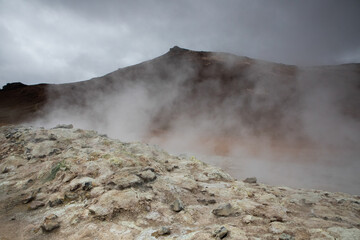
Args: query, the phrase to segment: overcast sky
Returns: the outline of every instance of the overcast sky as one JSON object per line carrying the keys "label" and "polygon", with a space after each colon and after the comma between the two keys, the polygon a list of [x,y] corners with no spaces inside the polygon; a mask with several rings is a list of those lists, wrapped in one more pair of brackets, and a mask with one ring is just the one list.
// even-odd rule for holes
{"label": "overcast sky", "polygon": [[235,1],[229,0],[186,0],[182,1],[160,0],[99,1],[91,0],[34,0],[30,1],[20,0],[0,0],[0,84],[19,81],[29,84],[44,82],[55,83],[79,81],[106,74],[117,69],[159,56],[167,52],[174,45],[195,50],[230,52],[238,55],[290,64],[315,65],[360,62],[360,0],[340,0],[281,0],[242,0]]}

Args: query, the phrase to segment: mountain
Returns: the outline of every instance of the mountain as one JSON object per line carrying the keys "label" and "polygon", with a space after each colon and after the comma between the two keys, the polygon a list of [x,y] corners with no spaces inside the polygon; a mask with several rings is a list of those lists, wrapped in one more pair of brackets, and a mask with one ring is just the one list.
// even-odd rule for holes
{"label": "mountain", "polygon": [[[254,138],[265,136],[274,141],[303,143],[314,140],[303,131],[307,127],[303,115],[310,111],[317,112],[324,107],[324,115],[331,111],[340,116],[355,122],[360,121],[360,64],[350,64],[334,66],[304,67],[272,63],[224,53],[202,52],[173,47],[168,53],[152,60],[118,70],[101,77],[86,81],[67,84],[44,84],[29,86],[17,83],[6,85],[0,92],[0,121],[2,125],[33,121],[37,117],[48,117],[50,113],[61,112],[60,117],[65,111],[70,116],[82,114],[85,118],[91,118],[91,127],[111,124],[108,114],[104,109],[109,109],[127,117],[131,121],[138,116],[124,106],[117,108],[124,100],[128,106],[137,107],[146,114],[139,116],[147,120],[140,123],[148,127],[135,136],[145,140],[154,137],[165,138],[174,131],[178,131],[179,126],[185,125],[197,129],[202,126],[198,138],[214,142],[226,142],[226,144],[213,144],[216,152],[226,154],[229,150],[227,145],[245,138]],[[110,133],[109,129],[100,129]]]}
{"label": "mountain", "polygon": [[198,156],[203,155],[207,162],[215,164],[229,172],[235,177],[241,178],[247,175],[255,175],[262,181],[269,184],[321,189],[359,194],[360,180],[358,176],[360,147],[360,64],[350,64],[331,66],[317,66],[309,67],[280,64],[223,53],[196,51],[174,47],[165,54],[154,59],[135,65],[119,69],[104,76],[85,81],[65,84],[42,84],[29,86],[19,83],[7,84],[0,92],[0,123],[4,125],[19,124],[52,127],[60,123],[73,123],[76,127],[95,130],[124,141],[140,141],[159,145],[173,153],[194,153]]}

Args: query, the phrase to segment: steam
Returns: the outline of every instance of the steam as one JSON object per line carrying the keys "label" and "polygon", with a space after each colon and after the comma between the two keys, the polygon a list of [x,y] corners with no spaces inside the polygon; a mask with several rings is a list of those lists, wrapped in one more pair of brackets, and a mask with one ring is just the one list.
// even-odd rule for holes
{"label": "steam", "polygon": [[[187,54],[179,59],[166,55],[150,62],[119,70],[75,88],[85,87],[79,96],[70,95],[72,86],[64,86],[70,91],[46,107],[46,116],[30,124],[52,127],[59,123],[73,123],[77,128],[93,129],[124,141],[144,141],[160,145],[170,152],[195,154],[203,161],[215,164],[230,171],[232,175],[241,179],[255,174],[264,183],[349,192],[359,194],[360,181],[355,170],[360,168],[359,154],[360,122],[356,110],[351,108],[357,106],[359,79],[354,66],[303,68],[276,64],[221,54],[213,54],[202,56],[200,62]],[[48,90],[50,94],[66,93],[60,84]],[[73,104],[74,99],[78,100],[77,104]]]}

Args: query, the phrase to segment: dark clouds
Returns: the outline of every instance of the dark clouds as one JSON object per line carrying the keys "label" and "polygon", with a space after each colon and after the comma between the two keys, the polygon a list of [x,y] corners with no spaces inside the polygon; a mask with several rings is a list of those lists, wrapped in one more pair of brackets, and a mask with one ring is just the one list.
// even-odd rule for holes
{"label": "dark clouds", "polygon": [[27,83],[52,82],[69,82],[83,80],[102,75],[119,68],[153,58],[164,53],[174,45],[197,50],[223,51],[276,62],[311,65],[360,62],[360,2],[356,0],[335,1],[329,0],[277,1],[256,1],[252,0],[242,1],[167,1],[163,0],[101,1],[87,0],[21,1],[17,0],[11,1],[0,0],[0,84],[16,81]]}

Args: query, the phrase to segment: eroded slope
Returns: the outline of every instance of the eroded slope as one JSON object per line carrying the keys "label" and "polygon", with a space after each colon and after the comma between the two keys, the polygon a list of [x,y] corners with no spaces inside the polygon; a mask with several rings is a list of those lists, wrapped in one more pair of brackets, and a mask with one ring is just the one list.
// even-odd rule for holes
{"label": "eroded slope", "polygon": [[216,239],[360,239],[360,197],[347,194],[269,186],[257,183],[255,179],[244,181],[237,181],[221,170],[206,164],[193,157],[173,156],[154,146],[141,143],[126,143],[110,139],[93,131],[87,131],[65,125],[50,129],[12,126],[0,128],[0,239]]}

